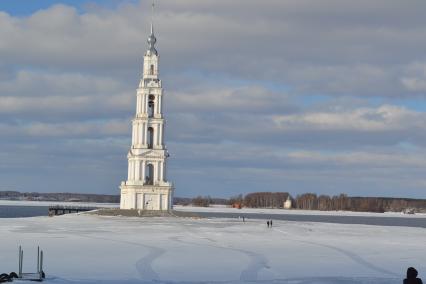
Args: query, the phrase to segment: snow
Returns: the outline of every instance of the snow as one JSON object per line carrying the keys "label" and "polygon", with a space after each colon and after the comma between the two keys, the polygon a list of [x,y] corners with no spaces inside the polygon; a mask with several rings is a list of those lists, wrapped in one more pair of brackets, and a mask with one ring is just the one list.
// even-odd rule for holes
{"label": "snow", "polygon": [[387,212],[383,213],[365,212],[341,211],[330,211],[308,210],[303,210],[293,209],[289,210],[285,209],[276,209],[254,208],[244,208],[240,209],[228,207],[221,206],[205,207],[185,206],[181,206],[177,205],[173,209],[178,211],[189,212],[216,212],[246,214],[250,213],[265,214],[274,214],[297,215],[310,215],[333,216],[349,216],[392,217],[417,218],[421,217],[426,218],[426,214],[422,213],[410,214],[404,214],[400,212]]}
{"label": "snow", "polygon": [[43,249],[45,254],[45,270],[48,278],[45,283],[59,284],[140,283],[281,283],[303,284],[344,283],[354,284],[381,283],[392,284],[401,283],[407,267],[412,266],[417,267],[421,275],[425,271],[426,257],[425,228],[388,227],[319,223],[275,221],[272,229],[267,228],[264,220],[249,220],[245,223],[237,219],[200,219],[165,217],[138,218],[110,217],[81,214],[63,215],[65,216],[4,219],[0,220],[0,272],[17,271],[18,246],[22,244],[24,251],[24,272],[35,272],[37,244]]}

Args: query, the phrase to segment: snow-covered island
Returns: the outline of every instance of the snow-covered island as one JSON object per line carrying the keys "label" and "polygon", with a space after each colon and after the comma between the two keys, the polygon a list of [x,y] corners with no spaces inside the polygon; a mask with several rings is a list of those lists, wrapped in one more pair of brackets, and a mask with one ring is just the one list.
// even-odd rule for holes
{"label": "snow-covered island", "polygon": [[218,219],[199,219],[170,217],[160,218],[142,218],[110,217],[82,214],[72,214],[56,217],[43,217],[2,219],[0,223],[0,265],[2,272],[17,271],[18,246],[22,245],[25,252],[24,271],[35,270],[36,249],[38,244],[45,252],[46,283],[169,283],[290,283],[294,284],[321,283],[381,283],[391,284],[401,283],[407,267],[411,266],[418,267],[421,276],[425,272],[426,257],[425,228],[390,227],[279,221],[274,221],[273,228],[267,228],[264,220]]}

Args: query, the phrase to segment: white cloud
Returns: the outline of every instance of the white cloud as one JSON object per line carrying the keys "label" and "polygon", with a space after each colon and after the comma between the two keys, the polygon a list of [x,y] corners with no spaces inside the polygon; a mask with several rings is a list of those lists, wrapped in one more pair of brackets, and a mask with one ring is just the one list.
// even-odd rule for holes
{"label": "white cloud", "polygon": [[[346,191],[357,193],[360,188],[369,193],[370,188],[385,194],[404,193],[407,187],[415,196],[424,182],[424,166],[422,150],[426,144],[426,112],[399,106],[400,102],[411,98],[424,99],[426,71],[423,60],[426,41],[424,1],[405,2],[390,0],[367,1],[315,0],[286,1],[272,0],[265,4],[252,0],[219,1],[165,0],[158,4],[155,25],[161,59],[160,68],[166,95],[164,99],[167,123],[166,139],[171,151],[172,178],[180,183],[179,194],[187,190],[203,188],[211,194],[230,195],[241,188],[249,190],[279,190],[288,187],[297,192],[313,189],[324,193]],[[31,178],[27,185],[36,184],[47,176],[59,184],[66,178],[80,173],[83,163],[86,171],[107,168],[108,176],[100,174],[94,179],[82,181],[81,190],[116,192],[120,180],[125,174],[126,153],[130,139],[130,118],[134,113],[135,93],[148,31],[149,3],[141,2],[112,9],[93,7],[82,12],[66,5],[56,5],[28,16],[16,17],[0,11],[0,54],[0,153],[2,170],[21,161],[22,172],[32,175],[34,167],[47,172]],[[68,172],[62,172],[53,177],[49,171],[60,168],[66,163]],[[2,180],[12,182],[21,179],[4,173]],[[320,102],[311,101],[311,95],[324,96]],[[413,146],[408,150],[403,147],[405,143]],[[395,189],[386,193],[386,188]]]}
{"label": "white cloud", "polygon": [[292,152],[287,156],[297,162],[316,164],[320,163],[325,166],[327,165],[350,166],[348,167],[357,166],[364,169],[364,167],[371,168],[404,168],[408,167],[421,169],[426,168],[426,156],[423,152],[407,153],[396,152],[388,153],[366,152],[334,153],[330,153],[307,151],[301,151],[297,152]]}
{"label": "white cloud", "polygon": [[128,111],[133,104],[128,95],[118,95],[105,98],[102,96],[77,96],[73,97],[65,96],[52,96],[39,98],[37,97],[0,97],[0,114],[13,113],[36,113],[40,116],[44,113],[55,113],[57,117],[66,113],[82,113],[89,114],[89,112],[94,112],[99,114],[101,110],[105,112],[109,111],[114,112],[124,109]]}
{"label": "white cloud", "polygon": [[214,87],[210,86],[199,86],[188,91],[180,91],[171,93],[167,99],[170,103],[173,111],[191,110],[192,112],[207,111],[222,113],[227,112],[252,112],[252,113],[281,111],[282,112],[291,112],[296,110],[297,108],[291,101],[286,94],[282,93],[272,92],[265,88],[258,85],[249,85],[242,87],[238,87],[218,86]]}
{"label": "white cloud", "polygon": [[23,136],[28,138],[37,137],[48,139],[52,137],[65,138],[86,138],[101,137],[108,138],[114,136],[130,135],[130,124],[128,120],[108,120],[106,121],[92,121],[76,122],[54,123],[32,122],[24,124],[17,124],[13,125],[9,124],[0,124],[0,130],[2,133],[2,137],[13,136],[19,137]]}
{"label": "white cloud", "polygon": [[426,92],[426,63],[422,63],[418,62],[416,63],[410,64],[406,69],[406,74],[401,80],[402,83],[407,90],[415,92]]}
{"label": "white cloud", "polygon": [[108,95],[123,89],[123,83],[114,78],[89,75],[85,75],[82,73],[58,73],[39,71],[19,70],[14,76],[13,78],[8,78],[0,81],[0,96],[10,95],[25,96],[35,96],[68,95],[73,96],[82,94],[87,95],[89,94]]}
{"label": "white cloud", "polygon": [[280,116],[278,115],[273,117],[273,120],[280,129],[306,129],[329,130],[334,130],[373,131],[393,131],[410,129],[413,130],[426,130],[426,114],[422,112],[411,111],[403,107],[387,105],[384,105],[377,108],[360,108],[349,111],[337,112],[318,112],[289,115]]}
{"label": "white cloud", "polygon": [[[200,69],[207,74],[215,73],[246,80],[266,80],[289,86],[303,93],[324,92],[334,95],[383,96],[402,96],[413,91],[412,87],[407,89],[400,82],[408,65],[421,59],[426,41],[426,33],[423,28],[426,23],[422,14],[418,13],[423,3],[407,4],[403,7],[398,3],[358,1],[356,5],[339,1],[323,1],[320,5],[314,1],[303,0],[295,4],[284,1],[270,1],[262,7],[255,1],[236,1],[232,3],[225,1],[205,2],[181,1],[177,4],[169,0],[160,4],[156,16],[156,27],[159,47],[167,73]],[[29,16],[18,18],[2,13],[0,17],[0,37],[9,39],[0,44],[0,57],[6,64],[21,64],[49,68],[83,70],[87,73],[104,73],[121,77],[134,76],[138,69],[144,48],[148,28],[146,3],[122,5],[116,10],[93,9],[80,14],[72,7],[57,5]],[[396,24],[391,15],[401,17],[405,15],[405,22]],[[405,84],[412,85],[408,77]],[[235,8],[243,5],[245,9]]]}

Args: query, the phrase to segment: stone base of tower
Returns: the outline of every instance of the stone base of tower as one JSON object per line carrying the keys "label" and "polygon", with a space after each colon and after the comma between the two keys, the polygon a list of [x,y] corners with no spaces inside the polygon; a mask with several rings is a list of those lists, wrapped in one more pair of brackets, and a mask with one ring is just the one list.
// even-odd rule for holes
{"label": "stone base of tower", "polygon": [[171,210],[173,206],[173,187],[170,185],[129,185],[123,182],[120,188],[121,188],[120,209],[136,209],[145,210],[166,211]]}

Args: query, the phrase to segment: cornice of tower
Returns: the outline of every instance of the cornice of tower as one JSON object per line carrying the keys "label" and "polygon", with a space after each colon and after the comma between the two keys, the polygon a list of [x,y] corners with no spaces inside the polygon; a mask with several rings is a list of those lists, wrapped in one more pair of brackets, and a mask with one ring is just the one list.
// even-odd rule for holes
{"label": "cornice of tower", "polygon": [[137,159],[141,158],[156,159],[166,159],[168,156],[167,150],[164,146],[163,148],[159,149],[136,148],[132,148],[129,152],[128,157],[130,159]]}
{"label": "cornice of tower", "polygon": [[147,123],[148,125],[159,124],[165,124],[165,120],[163,115],[156,115],[156,117],[148,117],[147,115],[141,114],[143,115],[138,115],[134,118],[132,119],[132,123]]}
{"label": "cornice of tower", "polygon": [[160,95],[161,95],[163,91],[162,88],[161,84],[161,80],[157,79],[151,79],[143,78],[140,83],[137,89],[136,90],[136,95],[141,94],[147,94],[154,93]]}

